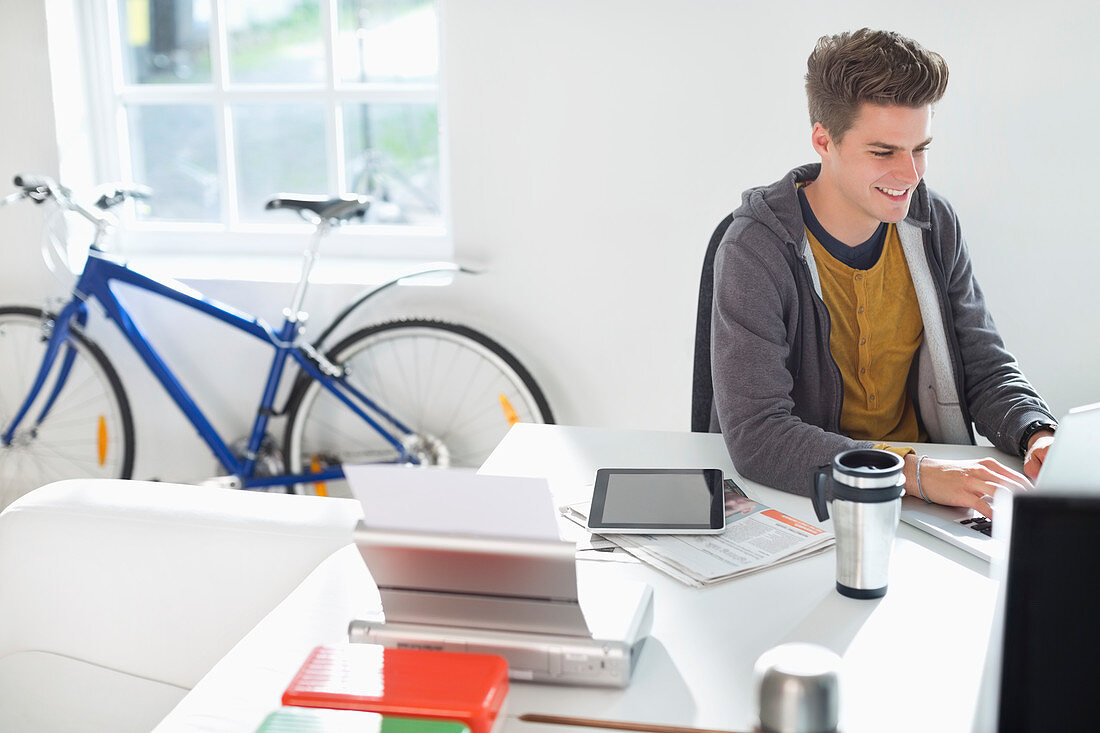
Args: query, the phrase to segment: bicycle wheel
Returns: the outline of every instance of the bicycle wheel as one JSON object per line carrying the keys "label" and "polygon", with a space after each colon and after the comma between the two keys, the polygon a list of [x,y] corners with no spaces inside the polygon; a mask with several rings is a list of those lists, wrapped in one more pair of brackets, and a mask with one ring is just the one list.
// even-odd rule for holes
{"label": "bicycle wheel", "polygon": [[[509,352],[485,335],[464,326],[429,320],[392,321],[361,329],[334,346],[327,358],[347,369],[349,382],[413,431],[409,436],[390,430],[423,465],[479,467],[515,421],[549,423],[554,421],[544,395],[527,370]],[[285,453],[291,473],[313,471],[336,464],[398,461],[399,451],[314,379],[299,382],[289,401]],[[299,492],[349,496],[346,484],[342,481],[297,486]]]}
{"label": "bicycle wheel", "polygon": [[[66,345],[59,353],[48,379],[8,445],[0,445],[0,508],[28,491],[56,480],[71,478],[130,478],[133,466],[134,434],[129,403],[117,374],[99,348],[74,327]],[[2,307],[0,311],[0,431],[5,431],[29,392],[41,364],[47,341],[49,315],[38,309],[26,307]],[[66,382],[43,417],[43,412],[68,354],[72,354],[72,364]]]}

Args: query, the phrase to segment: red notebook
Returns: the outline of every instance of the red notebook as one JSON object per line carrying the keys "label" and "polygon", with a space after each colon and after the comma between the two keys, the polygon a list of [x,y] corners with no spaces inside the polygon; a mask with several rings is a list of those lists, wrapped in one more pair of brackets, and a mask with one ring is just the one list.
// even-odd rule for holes
{"label": "red notebook", "polygon": [[462,721],[473,733],[490,733],[508,691],[507,661],[501,656],[412,649],[388,649],[376,644],[349,644],[317,647],[309,656],[283,695],[282,704],[292,706],[361,710],[392,715]]}

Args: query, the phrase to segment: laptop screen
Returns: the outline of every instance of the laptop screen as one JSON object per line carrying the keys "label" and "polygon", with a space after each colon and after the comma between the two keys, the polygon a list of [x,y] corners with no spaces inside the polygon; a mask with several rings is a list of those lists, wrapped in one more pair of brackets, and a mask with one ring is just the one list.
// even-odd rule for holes
{"label": "laptop screen", "polygon": [[1097,720],[1097,680],[1100,667],[1100,579],[1100,496],[1067,496],[1038,491],[1016,495],[1013,501],[1011,536],[1005,593],[1001,680],[998,721],[1000,731],[1093,730]]}

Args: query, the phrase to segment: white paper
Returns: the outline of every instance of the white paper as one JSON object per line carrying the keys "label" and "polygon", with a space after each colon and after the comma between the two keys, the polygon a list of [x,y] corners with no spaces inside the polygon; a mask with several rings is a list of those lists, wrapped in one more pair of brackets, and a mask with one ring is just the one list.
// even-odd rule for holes
{"label": "white paper", "polygon": [[[727,528],[722,534],[692,535],[665,535],[611,534],[604,536],[636,557],[685,584],[694,587],[702,587],[781,565],[819,553],[836,543],[832,534],[751,500],[727,481],[725,499]],[[560,508],[563,516],[584,527],[590,507],[588,501]]]}
{"label": "white paper", "polygon": [[344,473],[353,494],[362,504],[365,524],[371,528],[530,539],[559,540],[556,515],[547,479],[482,475],[467,469],[449,469],[381,464],[344,465]]}

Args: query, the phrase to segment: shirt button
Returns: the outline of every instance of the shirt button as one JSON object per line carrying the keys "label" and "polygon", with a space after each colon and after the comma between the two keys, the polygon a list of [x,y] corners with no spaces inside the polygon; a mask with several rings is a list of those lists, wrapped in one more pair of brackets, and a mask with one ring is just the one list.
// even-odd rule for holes
{"label": "shirt button", "polygon": [[856,274],[855,276],[855,280],[860,281],[863,279],[863,275],[861,274]]}
{"label": "shirt button", "polygon": [[859,306],[857,310],[857,313],[861,314],[864,312],[864,308],[863,306]]}
{"label": "shirt button", "polygon": [[865,368],[861,368],[860,370],[860,374],[862,375],[865,374],[866,370]]}
{"label": "shirt button", "polygon": [[866,343],[866,338],[861,338],[860,341],[860,345],[865,345]]}
{"label": "shirt button", "polygon": [[876,395],[872,394],[869,396],[869,400],[872,402],[876,401],[875,400],[875,396]]}

